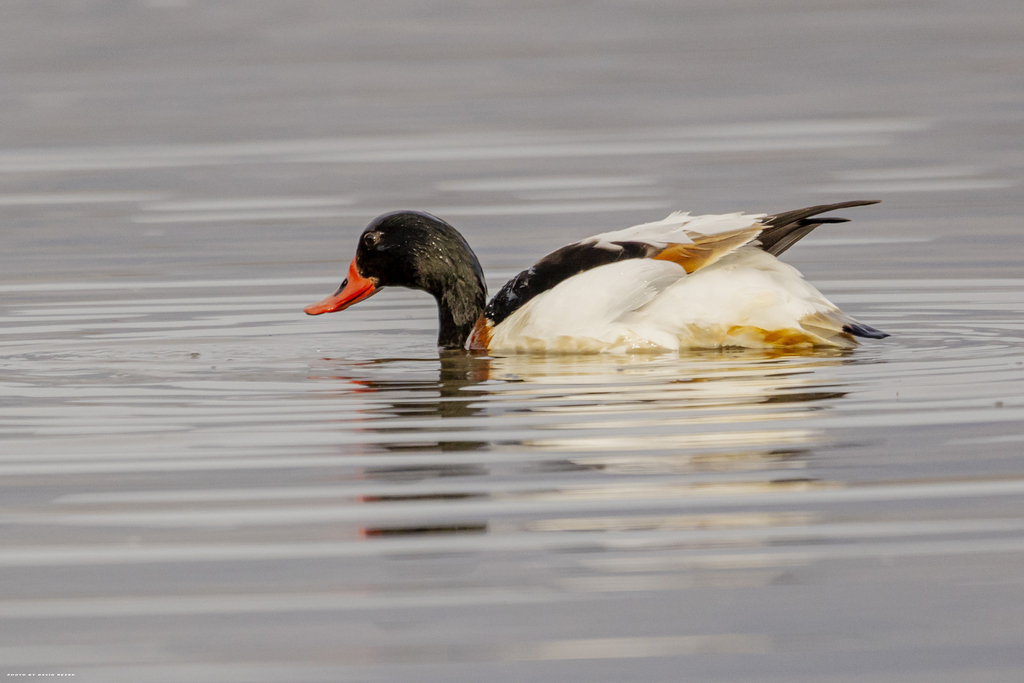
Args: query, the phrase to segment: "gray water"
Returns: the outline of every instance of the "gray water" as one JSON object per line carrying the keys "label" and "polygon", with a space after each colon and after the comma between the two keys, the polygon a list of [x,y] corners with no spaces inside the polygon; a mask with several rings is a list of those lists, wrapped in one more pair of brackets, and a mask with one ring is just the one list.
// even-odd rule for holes
{"label": "gray water", "polygon": [[[7,674],[72,674],[81,681],[1020,681],[1024,673],[1024,277],[1021,272],[1024,157],[1024,8],[1018,3],[735,3],[547,4],[182,2],[13,4],[0,27],[0,273],[0,670]],[[431,210],[462,229],[484,263],[491,291],[542,254],[583,236],[663,217],[671,210],[768,212],[865,197],[884,203],[842,213],[854,222],[822,228],[785,255],[835,303],[893,336],[846,352],[767,353],[741,350],[609,357],[438,357],[434,301],[424,294],[391,289],[340,314],[308,318],[300,310],[338,287],[360,230],[376,213],[401,207]]]}

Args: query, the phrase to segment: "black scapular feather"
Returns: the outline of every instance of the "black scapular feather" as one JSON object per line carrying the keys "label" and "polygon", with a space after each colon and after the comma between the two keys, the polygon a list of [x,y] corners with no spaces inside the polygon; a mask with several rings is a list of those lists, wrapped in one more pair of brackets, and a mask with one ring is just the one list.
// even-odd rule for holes
{"label": "black scapular feather", "polygon": [[611,249],[599,246],[595,242],[584,241],[561,248],[543,258],[528,269],[523,271],[503,286],[487,305],[483,314],[496,326],[537,295],[550,289],[568,278],[596,267],[620,261],[653,256],[658,250],[645,243],[624,241],[613,243],[616,248]]}

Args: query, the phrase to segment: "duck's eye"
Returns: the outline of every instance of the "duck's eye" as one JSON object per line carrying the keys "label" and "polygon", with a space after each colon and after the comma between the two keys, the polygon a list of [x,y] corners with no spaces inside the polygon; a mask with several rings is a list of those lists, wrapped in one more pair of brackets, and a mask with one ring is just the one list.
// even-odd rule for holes
{"label": "duck's eye", "polygon": [[362,239],[365,246],[369,248],[373,248],[376,247],[380,240],[380,235],[376,232],[371,232],[364,234]]}

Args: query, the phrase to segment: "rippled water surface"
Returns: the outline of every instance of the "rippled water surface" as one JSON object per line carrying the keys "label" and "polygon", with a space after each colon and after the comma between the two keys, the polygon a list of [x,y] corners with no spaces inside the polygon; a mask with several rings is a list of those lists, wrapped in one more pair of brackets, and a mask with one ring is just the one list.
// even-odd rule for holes
{"label": "rippled water surface", "polygon": [[[864,280],[821,283],[837,302],[894,335],[850,352],[824,350],[799,354],[728,351],[665,355],[481,358],[433,353],[433,301],[394,291],[336,316],[303,320],[297,313],[317,287],[305,282],[187,283],[72,291],[25,287],[5,313],[0,352],[4,493],[1,616],[11,633],[73,634],[74,643],[48,651],[69,661],[163,666],[209,647],[216,661],[264,662],[280,675],[290,667],[307,677],[336,675],[338,664],[369,677],[397,675],[392,667],[417,664],[440,679],[474,663],[576,662],[598,680],[618,680],[634,658],[691,657],[699,668],[727,655],[744,655],[728,666],[745,675],[788,656],[811,661],[925,652],[941,661],[980,651],[1011,658],[1021,634],[1020,603],[980,603],[971,597],[993,584],[1019,597],[1024,534],[1021,420],[1024,416],[1024,280]],[[32,649],[2,646],[15,660]]]}
{"label": "rippled water surface", "polygon": [[[315,0],[78,0],[73,3],[7,3],[0,33],[0,674],[70,675],[84,683],[492,682],[497,683],[1017,683],[1024,679],[1024,94],[1024,5],[1017,0],[762,3],[659,0],[596,3],[330,2]],[[823,226],[783,255],[848,313],[893,335],[847,352],[768,353],[733,351],[638,356],[438,357],[435,303],[425,294],[391,289],[340,314],[308,318],[301,309],[338,288],[362,227],[381,211],[430,210],[462,230],[488,272],[490,291],[547,252],[589,235],[662,218],[669,213],[775,212],[860,198],[884,202],[839,213],[851,223]]]}

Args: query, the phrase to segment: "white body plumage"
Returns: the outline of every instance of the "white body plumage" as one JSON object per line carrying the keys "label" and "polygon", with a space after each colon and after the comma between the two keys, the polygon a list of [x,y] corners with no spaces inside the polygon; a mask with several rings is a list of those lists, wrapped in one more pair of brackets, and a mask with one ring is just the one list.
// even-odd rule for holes
{"label": "white body plumage", "polygon": [[662,221],[595,236],[581,242],[605,249],[622,249],[614,242],[641,241],[663,250],[670,245],[704,245],[699,264],[688,273],[689,262],[659,258],[633,259],[611,263],[575,275],[534,297],[491,330],[488,350],[496,352],[598,353],[603,352],[671,351],[688,348],[745,347],[751,348],[816,346],[853,347],[857,342],[842,328],[857,322],[839,310],[793,268],[753,244],[762,228],[759,215],[734,214],[691,217],[677,212]]}

